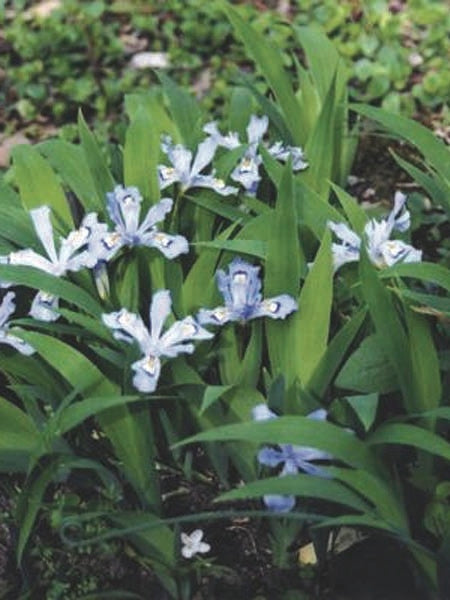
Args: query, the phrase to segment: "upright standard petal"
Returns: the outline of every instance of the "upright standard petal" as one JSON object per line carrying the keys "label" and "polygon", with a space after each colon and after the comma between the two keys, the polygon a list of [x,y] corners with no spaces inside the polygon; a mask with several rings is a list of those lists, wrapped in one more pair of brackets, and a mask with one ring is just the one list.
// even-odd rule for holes
{"label": "upright standard petal", "polygon": [[210,137],[208,137],[199,144],[196,155],[193,162],[190,170],[190,174],[191,178],[199,174],[204,168],[210,164],[214,157],[217,146],[214,140]]}
{"label": "upright standard petal", "polygon": [[150,335],[153,346],[155,347],[159,344],[159,340],[161,336],[163,326],[169,315],[170,315],[172,303],[170,292],[169,290],[160,290],[153,295],[150,307],[149,317],[151,326],[150,331]]}
{"label": "upright standard petal", "polygon": [[267,116],[257,117],[256,115],[252,115],[246,130],[249,145],[255,145],[259,144],[262,140],[268,128],[269,122]]}
{"label": "upright standard petal", "polygon": [[392,228],[400,232],[404,232],[408,230],[410,226],[411,222],[410,214],[408,210],[402,210],[405,206],[407,198],[402,192],[396,191],[394,198],[394,206],[392,210],[387,219]]}
{"label": "upright standard petal", "polygon": [[173,200],[167,197],[163,198],[157,203],[150,207],[145,218],[139,227],[139,232],[143,233],[154,226],[155,224],[160,222],[164,220],[167,214],[172,210],[173,204]]}
{"label": "upright standard petal", "polygon": [[254,266],[241,259],[237,258],[230,263],[228,275],[220,269],[217,273],[217,285],[225,300],[226,305],[235,313],[238,318],[247,319],[253,313],[255,306],[261,299],[261,283],[258,275],[259,271],[259,267]]}
{"label": "upright standard petal", "polygon": [[43,206],[31,210],[30,213],[36,233],[41,241],[44,248],[51,261],[54,263],[58,262],[57,255],[55,247],[53,229],[50,218],[51,209],[47,206]]}
{"label": "upright standard petal", "polygon": [[139,219],[142,201],[142,197],[139,191],[136,187],[126,187],[119,185],[114,188],[113,192],[107,193],[107,207],[111,220],[116,224],[116,230],[120,232],[126,240],[126,243],[132,244],[139,225]]}

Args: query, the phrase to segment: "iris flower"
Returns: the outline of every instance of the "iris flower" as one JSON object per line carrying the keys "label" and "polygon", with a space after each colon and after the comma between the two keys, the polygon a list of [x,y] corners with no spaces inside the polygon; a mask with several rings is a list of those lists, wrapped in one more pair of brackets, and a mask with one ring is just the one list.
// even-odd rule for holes
{"label": "iris flower", "polygon": [[[53,230],[50,218],[50,207],[42,206],[29,212],[36,232],[48,257],[46,257],[30,249],[26,249],[10,253],[6,258],[7,264],[33,267],[58,277],[62,277],[69,271],[77,271],[86,266],[93,266],[97,259],[88,248],[90,239],[95,229],[101,225],[97,223],[97,216],[93,213],[86,215],[79,229],[71,232],[66,238],[60,238],[59,251],[56,250]],[[45,321],[55,321],[59,316],[56,310],[58,306],[58,297],[39,290],[34,299],[29,314],[34,318]]]}
{"label": "iris flower", "polygon": [[[300,472],[322,477],[328,477],[328,474],[319,466],[311,462],[333,459],[330,454],[311,447],[286,444],[280,444],[278,448],[264,447],[259,451],[257,459],[259,463],[265,466],[274,467],[283,466],[278,476],[294,475]],[[276,512],[289,512],[295,506],[295,496],[287,495],[270,494],[264,496],[264,502],[269,510]],[[260,421],[274,419],[278,416],[268,409],[267,405],[261,404],[254,407],[252,412],[254,420]],[[318,409],[307,415],[308,418],[315,420],[326,420],[327,416],[326,410]]]}
{"label": "iris flower", "polygon": [[160,189],[164,189],[174,183],[180,183],[182,191],[195,187],[209,188],[222,195],[226,196],[237,192],[237,188],[231,186],[227,186],[223,180],[215,177],[215,171],[207,175],[201,173],[211,162],[214,156],[217,146],[216,142],[210,137],[207,138],[199,144],[195,158],[193,159],[192,152],[180,144],[174,145],[170,137],[166,136],[163,140],[161,147],[163,151],[167,156],[172,166],[158,165],[158,176]]}
{"label": "iris flower", "polygon": [[[387,218],[379,221],[373,219],[368,222],[364,229],[365,242],[369,258],[374,265],[380,268],[388,267],[400,262],[411,263],[421,261],[423,252],[400,240],[390,240],[393,231],[405,232],[410,226],[410,214],[408,210],[403,210],[406,202],[406,196],[397,191],[394,200],[394,206]],[[358,261],[360,257],[361,238],[345,224],[329,222],[328,226],[341,242],[332,244],[333,263],[335,271],[346,263]]]}
{"label": "iris flower", "polygon": [[225,306],[220,306],[213,309],[201,309],[198,314],[198,321],[202,324],[209,324],[222,325],[230,321],[245,321],[255,318],[265,316],[276,319],[283,319],[297,308],[297,304],[291,296],[285,294],[262,300],[261,289],[261,282],[258,275],[259,268],[252,265],[236,257],[230,264],[228,275],[224,270],[219,270],[216,275],[218,287],[225,300]]}
{"label": "iris flower", "polygon": [[172,358],[181,353],[192,353],[195,346],[188,341],[210,339],[214,335],[204,329],[190,316],[176,322],[162,335],[162,328],[171,311],[171,298],[169,290],[160,290],[154,294],[150,308],[150,330],[147,329],[141,317],[123,308],[120,311],[102,315],[103,322],[114,331],[113,336],[117,339],[132,343],[136,341],[143,355],[141,359],[135,362],[131,366],[134,372],[133,383],[138,390],[144,392],[153,392],[156,388],[160,374],[161,366],[160,356]]}
{"label": "iris flower", "polygon": [[9,333],[9,326],[8,319],[15,310],[15,294],[12,292],[8,292],[5,296],[0,306],[0,344],[6,344],[11,346],[23,354],[28,356],[34,353],[35,351],[30,345],[19,338]]}
{"label": "iris flower", "polygon": [[173,201],[169,198],[164,198],[149,209],[143,221],[140,224],[140,217],[142,198],[137,187],[124,187],[118,184],[113,192],[107,193],[107,209],[110,217],[115,226],[114,231],[110,232],[98,230],[96,236],[92,238],[90,248],[98,260],[106,261],[113,257],[122,246],[135,246],[140,245],[157,248],[169,259],[174,258],[180,254],[188,252],[188,242],[183,236],[166,234],[158,230],[156,223],[163,221],[167,213],[172,209]]}
{"label": "iris flower", "polygon": [[[249,195],[255,195],[261,178],[259,174],[259,167],[262,162],[262,158],[258,152],[258,147],[267,131],[269,122],[267,116],[259,117],[252,115],[246,128],[247,138],[246,145],[248,146],[241,160],[231,174],[231,178],[242,185]],[[292,156],[292,166],[294,171],[303,169],[308,166],[304,158],[303,152],[300,147],[284,146],[280,140],[267,148],[268,152],[276,159],[285,162]],[[230,132],[225,136],[221,134],[215,122],[210,122],[202,130],[209,134],[210,138],[216,145],[229,149],[233,149],[243,145],[239,140],[239,135],[235,132]]]}

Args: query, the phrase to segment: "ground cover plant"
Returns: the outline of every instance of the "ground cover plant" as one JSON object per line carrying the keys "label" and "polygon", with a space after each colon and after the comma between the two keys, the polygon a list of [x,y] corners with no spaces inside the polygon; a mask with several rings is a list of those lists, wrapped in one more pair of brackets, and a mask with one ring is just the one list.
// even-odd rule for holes
{"label": "ground cover plant", "polygon": [[[169,74],[180,84],[191,86],[204,101],[206,108],[220,115],[228,95],[228,86],[244,68],[247,75],[263,94],[267,91],[267,84],[251,66],[231,25],[222,19],[219,5],[198,0],[168,0],[154,3],[136,2],[68,1],[61,3],[33,3],[15,0],[1,12],[0,63],[2,83],[0,120],[7,137],[17,131],[34,140],[50,136],[58,126],[66,139],[74,139],[77,133],[73,123],[80,105],[88,122],[93,123],[102,140],[112,136],[120,137],[123,127],[118,124],[123,94],[157,85],[157,79],[150,68],[137,68],[147,52],[160,53],[150,58],[155,66],[168,64]],[[349,91],[354,99],[375,102],[392,111],[408,116],[417,115],[444,137],[448,137],[448,110],[450,83],[446,66],[450,50],[448,38],[449,16],[444,3],[419,0],[412,2],[391,2],[376,0],[364,3],[348,1],[293,0],[289,2],[235,2],[239,14],[280,47],[284,64],[296,79],[295,61],[302,58],[294,28],[313,24],[322,28],[331,37],[350,72]]]}
{"label": "ground cover plant", "polygon": [[[0,186],[0,373],[0,468],[1,472],[0,597],[9,598],[330,598],[446,598],[449,593],[448,345],[450,313],[448,251],[443,243],[423,244],[423,227],[444,229],[448,223],[450,174],[447,147],[422,125],[371,106],[347,103],[349,74],[331,41],[309,26],[295,30],[309,67],[297,66],[298,88],[284,66],[283,54],[229,4],[219,6],[271,93],[266,95],[251,83],[232,87],[220,123],[168,75],[160,75],[160,89],[126,96],[128,123],[123,143],[102,148],[80,111],[75,142],[55,138],[33,146],[18,146]],[[364,209],[345,189],[356,149],[356,115],[363,115],[415,147],[422,162],[394,157],[423,190],[410,197],[397,189],[386,202]],[[380,571],[392,563],[396,577],[379,590]],[[364,580],[354,574],[374,561],[378,569]]]}

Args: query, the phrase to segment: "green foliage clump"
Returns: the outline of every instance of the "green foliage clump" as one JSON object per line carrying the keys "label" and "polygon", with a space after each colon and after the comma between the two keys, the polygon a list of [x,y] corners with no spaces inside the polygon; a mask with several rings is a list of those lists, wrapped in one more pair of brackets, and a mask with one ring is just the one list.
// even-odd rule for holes
{"label": "green foliage clump", "polygon": [[[243,70],[263,94],[269,91],[263,79],[255,74],[223,13],[219,3],[196,0],[169,0],[157,3],[86,1],[67,0],[45,17],[37,17],[29,3],[16,1],[3,13],[4,35],[4,50],[0,57],[0,66],[3,70],[3,82],[0,100],[4,106],[3,119],[7,131],[20,127],[21,123],[44,122],[60,126],[73,120],[80,105],[89,119],[100,123],[118,113],[125,93],[147,89],[157,83],[156,75],[148,69],[140,70],[129,68],[131,55],[141,50],[167,53],[170,61],[169,72],[179,84],[192,86],[198,97],[203,96],[206,108],[220,115],[229,92],[228,87]],[[450,96],[450,77],[446,68],[450,51],[448,35],[450,17],[444,3],[421,0],[406,3],[383,0],[333,2],[333,0],[297,0],[290,2],[288,14],[279,14],[269,1],[265,10],[260,9],[263,3],[234,2],[241,16],[280,49],[283,63],[295,75],[295,61],[302,58],[298,43],[288,24],[320,26],[330,36],[350,71],[350,93],[357,100],[374,102],[394,112],[412,116],[421,106],[433,111],[447,104]],[[76,133],[69,125],[63,134],[70,139]]]}

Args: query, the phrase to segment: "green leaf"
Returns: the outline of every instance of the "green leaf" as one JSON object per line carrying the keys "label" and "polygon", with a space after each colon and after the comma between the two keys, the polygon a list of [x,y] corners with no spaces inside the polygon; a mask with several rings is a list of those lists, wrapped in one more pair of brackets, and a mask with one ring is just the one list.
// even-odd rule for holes
{"label": "green leaf", "polygon": [[310,379],[327,349],[328,341],[333,290],[333,272],[331,250],[331,237],[330,232],[326,231],[314,262],[305,281],[300,294],[298,311],[291,320],[291,328],[296,330],[296,345],[290,349],[297,365],[296,373],[303,385],[307,386]]}
{"label": "green leaf", "polygon": [[333,82],[339,62],[339,55],[334,45],[326,35],[322,31],[317,28],[301,26],[302,27],[294,27],[294,31],[306,54],[309,70],[314,80],[321,99],[324,101]]}
{"label": "green leaf", "polygon": [[[152,441],[152,430],[148,421],[148,417],[145,413],[139,414],[139,409],[136,409],[137,415],[132,414],[127,406],[118,406],[104,411],[98,416],[100,424],[111,441],[118,457],[123,461],[125,471],[139,493],[152,505],[157,507],[159,503],[159,494],[155,477],[152,468],[152,459],[155,450]],[[80,393],[111,397],[119,395],[117,387],[103,375],[101,371],[87,358],[80,352],[69,345],[51,336],[28,331],[24,332],[20,331],[20,336],[33,346],[42,357],[49,364]]]}
{"label": "green leaf", "polygon": [[131,121],[135,118],[142,109],[147,113],[148,117],[152,122],[152,126],[156,129],[158,133],[164,133],[175,137],[177,133],[175,125],[169,116],[163,105],[163,98],[160,88],[156,88],[146,92],[141,92],[125,95],[125,110]]}
{"label": "green leaf", "polygon": [[363,442],[359,440],[349,432],[330,423],[311,420],[306,417],[290,416],[284,416],[268,421],[250,422],[220,427],[200,433],[177,443],[176,447],[192,443],[212,441],[221,441],[244,440],[259,443],[286,444],[294,444],[316,448],[330,453],[337,459],[342,460],[350,465],[376,472],[378,468],[373,457]]}
{"label": "green leaf", "polygon": [[308,391],[319,398],[323,398],[329,385],[330,385],[336,372],[344,360],[351,345],[359,331],[366,317],[367,313],[367,309],[363,309],[358,312],[341,328],[328,345],[322,358],[316,368],[308,384]]}
{"label": "green leaf", "polygon": [[[243,82],[253,95],[261,108],[263,114],[267,115],[270,123],[274,128],[279,136],[287,143],[293,143],[293,137],[290,130],[286,124],[282,114],[278,108],[278,105],[261,93],[248,76],[241,74]],[[303,134],[306,140],[306,129]]]}
{"label": "green leaf", "polygon": [[370,510],[370,505],[361,498],[360,496],[337,481],[322,478],[304,474],[299,474],[280,477],[273,477],[249,483],[236,489],[221,494],[216,500],[218,502],[260,497],[267,494],[272,494],[293,495],[301,497],[320,499],[335,503],[342,504],[360,512],[364,512]]}
{"label": "green leaf", "polygon": [[344,190],[335,184],[331,184],[332,189],[336,194],[346,214],[352,228],[357,234],[361,235],[368,220],[367,216],[363,209],[360,206],[355,198],[354,198]]}
{"label": "green leaf", "polygon": [[330,182],[333,178],[333,166],[335,158],[335,124],[336,106],[337,102],[336,97],[336,89],[335,80],[333,80],[333,84],[329,89],[318,118],[305,146],[305,152],[309,166],[301,175],[301,180],[318,193],[321,198],[327,200],[329,194]]}
{"label": "green leaf", "polygon": [[386,129],[404,138],[419,149],[428,163],[445,179],[450,180],[450,168],[449,151],[445,144],[437,138],[431,130],[414,120],[390,113],[381,109],[362,104],[351,104],[350,108],[367,117],[378,122]]}
{"label": "green leaf", "polygon": [[[68,228],[73,228],[73,222],[69,206],[63,190],[54,172],[48,163],[38,152],[34,147],[23,145],[13,149],[12,154],[14,166],[15,179],[19,188],[21,199],[25,209],[30,210],[45,205],[49,206]],[[55,225],[59,225],[56,221]]]}
{"label": "green leaf", "polygon": [[302,145],[305,141],[302,120],[302,116],[298,102],[292,89],[291,81],[284,68],[283,61],[280,50],[275,46],[261,33],[247,24],[237,11],[225,2],[220,2],[223,9],[239,37],[243,43],[249,56],[255,61],[272,89],[284,115],[286,125],[289,129],[296,144]]}
{"label": "green leaf", "polygon": [[414,292],[407,289],[402,289],[397,292],[401,298],[407,301],[406,303],[410,305],[412,310],[416,312],[436,316],[450,316],[450,298],[443,297],[429,294],[423,294],[418,292]]}
{"label": "green leaf", "polygon": [[36,243],[36,235],[30,218],[28,213],[24,208],[20,201],[20,197],[16,194],[14,190],[5,183],[0,180],[0,236],[5,239],[20,247],[34,247]]}
{"label": "green leaf", "polygon": [[195,196],[185,195],[184,198],[197,205],[213,213],[225,218],[232,222],[240,222],[244,223],[249,221],[249,217],[245,213],[217,198],[215,193],[203,191],[200,195]]}
{"label": "green leaf", "polygon": [[353,409],[366,432],[369,431],[375,420],[378,407],[379,397],[377,393],[371,393],[371,394],[352,396],[348,396],[346,399],[349,404]]}
{"label": "green leaf", "polygon": [[92,393],[102,391],[107,393],[112,396],[116,390],[115,385],[108,381],[98,368],[80,352],[64,342],[49,335],[30,331],[25,331],[21,330],[14,333],[30,344],[43,358],[75,388],[81,393]]}
{"label": "green leaf", "polygon": [[414,378],[413,367],[409,350],[409,342],[404,329],[388,291],[384,288],[379,279],[376,271],[363,249],[361,254],[360,267],[360,274],[363,294],[369,309],[376,331],[383,342],[383,348],[388,359],[396,372],[398,382],[402,393],[404,405],[408,412],[419,409],[417,394]]}
{"label": "green leaf", "polygon": [[17,562],[20,565],[25,547],[39,511],[42,506],[43,497],[47,487],[56,474],[60,465],[60,459],[54,458],[34,479],[31,483],[27,482],[27,484],[20,494],[17,512],[17,517],[20,525],[19,538],[17,544]]}
{"label": "green leaf", "polygon": [[435,344],[429,324],[425,317],[416,313],[409,309],[405,309],[407,326],[409,335],[410,350],[417,395],[419,399],[420,405],[423,410],[430,410],[439,406],[442,394],[439,360]]}
{"label": "green leaf", "polygon": [[89,129],[80,110],[78,116],[78,124],[79,134],[81,141],[81,145],[93,180],[97,190],[98,198],[105,199],[107,193],[112,191],[115,186],[114,180],[108,168],[98,143],[94,135]]}
{"label": "green leaf", "polygon": [[124,182],[126,186],[136,186],[144,197],[150,204],[154,204],[158,202],[160,195],[157,173],[157,168],[160,151],[158,130],[154,126],[148,112],[141,108],[131,121],[126,133],[123,161],[124,159]]}
{"label": "green leaf", "polygon": [[198,126],[201,120],[201,114],[198,103],[191,94],[179,86],[168,76],[163,71],[158,71],[157,75],[160,80],[169,102],[169,111],[181,136],[183,143],[190,148],[198,142]]}
{"label": "green leaf", "polygon": [[46,273],[40,270],[29,267],[5,265],[0,265],[0,278],[1,280],[27,286],[53,294],[73,304],[98,318],[99,318],[102,312],[102,307],[84,290],[70,282]]}
{"label": "green leaf", "polygon": [[0,396],[0,472],[18,472],[27,470],[32,455],[37,449],[41,441],[41,435],[31,419],[26,413],[4,398]]}
{"label": "green leaf", "polygon": [[105,210],[105,199],[99,193],[94,180],[84,153],[81,147],[69,143],[63,140],[49,140],[38,145],[38,150],[44,155],[77,197],[87,212],[92,211],[104,214]]}
{"label": "green leaf", "polygon": [[383,340],[379,335],[376,334],[366,337],[355,351],[349,358],[340,372],[335,382],[336,386],[343,389],[347,389],[369,394],[376,392],[383,394],[398,389],[398,382],[395,370],[388,358],[383,347]]}
{"label": "green leaf", "polygon": [[[273,217],[273,223],[269,230],[269,237],[267,247],[267,256],[265,268],[264,293],[266,298],[283,293],[287,293],[297,299],[301,274],[303,265],[298,234],[298,227],[293,195],[291,163],[289,161],[284,170],[278,191],[277,202]],[[295,375],[293,368],[291,349],[295,339],[290,344],[285,340],[292,327],[292,316],[286,320],[277,322],[267,320],[266,330],[272,374],[285,373],[288,380],[288,387],[293,383]],[[272,215],[263,215],[264,219]]]}
{"label": "green leaf", "polygon": [[378,476],[360,469],[350,469],[335,467],[328,467],[327,472],[333,477],[348,485],[354,490],[370,501],[374,506],[381,519],[401,530],[408,531],[408,523],[404,508],[402,504],[397,491],[390,481],[386,481]]}
{"label": "green leaf", "polygon": [[440,456],[450,461],[450,444],[441,437],[434,433],[417,426],[397,423],[385,423],[376,430],[366,441],[369,446],[383,444],[406,445],[411,446],[432,454]]}
{"label": "green leaf", "polygon": [[397,277],[407,277],[429,282],[436,284],[450,292],[450,270],[441,265],[424,262],[419,263],[400,263],[391,267],[384,269],[380,272],[381,279]]}
{"label": "green leaf", "polygon": [[[216,292],[216,286],[214,277],[220,253],[220,251],[212,248],[206,248],[201,251],[199,256],[188,273],[184,281],[183,288],[183,302],[186,312],[189,313],[201,306],[205,307],[210,306]],[[224,230],[216,239],[216,241],[225,240],[232,235],[236,228],[234,224]]]}
{"label": "green leaf", "polygon": [[429,195],[433,203],[444,208],[449,215],[450,213],[450,201],[449,197],[450,187],[450,183],[446,182],[436,175],[430,176],[420,169],[396,155],[392,150],[391,152],[396,161],[412,178],[416,180],[419,184]]}
{"label": "green leaf", "polygon": [[[113,407],[120,406],[130,403],[143,400],[142,396],[129,396],[116,395],[112,396],[99,396],[89,397],[81,401],[76,402],[67,407],[59,414],[55,417],[57,431],[60,436],[74,428],[87,419],[98,414],[103,411]],[[148,399],[157,399],[153,396]]]}
{"label": "green leaf", "polygon": [[237,131],[241,138],[245,138],[246,130],[253,109],[252,102],[252,97],[249,91],[244,87],[237,86],[232,88],[231,95],[229,113],[229,127],[230,131]]}
{"label": "green leaf", "polygon": [[212,386],[206,386],[203,396],[202,403],[200,410],[200,416],[212,405],[218,400],[228,391],[234,387],[231,385],[216,385]]}
{"label": "green leaf", "polygon": [[322,240],[324,233],[327,229],[327,221],[342,222],[342,215],[314,190],[303,183],[297,180],[294,188],[297,213],[300,224],[307,226],[314,234],[319,241]]}
{"label": "green leaf", "polygon": [[215,248],[232,252],[246,254],[259,258],[264,259],[266,254],[266,243],[261,240],[232,239],[234,240],[226,240],[222,241],[218,240],[214,240],[210,242],[197,242],[191,245],[210,248]]}

